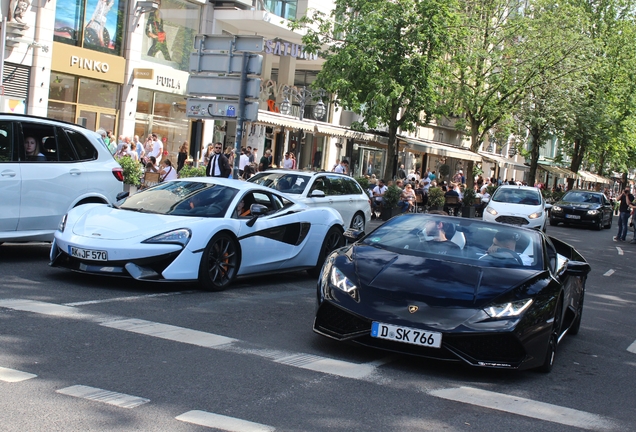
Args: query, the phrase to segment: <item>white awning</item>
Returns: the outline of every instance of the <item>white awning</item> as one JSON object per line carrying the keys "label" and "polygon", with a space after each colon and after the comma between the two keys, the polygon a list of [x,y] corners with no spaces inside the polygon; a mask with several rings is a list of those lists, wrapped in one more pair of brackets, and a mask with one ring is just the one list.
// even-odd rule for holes
{"label": "white awning", "polygon": [[346,127],[331,124],[322,122],[315,122],[316,128],[316,132],[319,134],[343,137],[356,140],[370,142],[377,142],[386,144],[388,140],[384,137],[369,133],[353,130]]}
{"label": "white awning", "polygon": [[398,139],[407,143],[407,150],[409,149],[424,153],[432,154],[451,157],[464,160],[471,160],[479,163],[483,158],[478,154],[466,149],[446,144],[423,140],[398,136]]}
{"label": "white awning", "polygon": [[292,129],[300,129],[309,132],[315,132],[315,124],[308,122],[299,120],[297,117],[289,116],[263,110],[258,110],[258,119],[253,123],[262,124],[266,124],[286,127]]}
{"label": "white awning", "polygon": [[611,180],[593,173],[585,171],[580,170],[579,173],[584,179],[584,181],[588,181],[593,182],[604,184],[610,184]]}
{"label": "white awning", "polygon": [[538,163],[538,167],[560,178],[572,178],[577,179],[580,174],[578,175],[568,169],[551,165]]}
{"label": "white awning", "polygon": [[529,171],[529,167],[523,164],[516,162],[513,160],[504,158],[503,156],[489,153],[485,152],[479,152],[483,159],[492,162],[496,163],[501,168],[507,168],[519,171]]}

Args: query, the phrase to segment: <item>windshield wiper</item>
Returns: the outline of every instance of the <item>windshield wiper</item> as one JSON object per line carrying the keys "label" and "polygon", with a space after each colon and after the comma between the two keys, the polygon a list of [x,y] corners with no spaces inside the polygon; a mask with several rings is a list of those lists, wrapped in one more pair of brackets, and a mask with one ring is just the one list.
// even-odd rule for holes
{"label": "windshield wiper", "polygon": [[141,208],[134,208],[124,207],[120,209],[127,210],[137,212],[153,214],[157,214],[158,212]]}

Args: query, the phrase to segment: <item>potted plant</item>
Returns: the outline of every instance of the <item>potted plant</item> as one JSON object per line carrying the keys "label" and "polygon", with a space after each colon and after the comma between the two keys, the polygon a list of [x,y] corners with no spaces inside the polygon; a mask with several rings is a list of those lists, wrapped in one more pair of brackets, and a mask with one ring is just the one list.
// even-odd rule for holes
{"label": "potted plant", "polygon": [[202,165],[198,167],[191,166],[185,165],[179,172],[179,178],[200,177],[205,177],[206,175],[205,171],[206,167]]}
{"label": "potted plant", "polygon": [[130,195],[134,194],[137,190],[141,183],[141,179],[144,173],[142,165],[137,161],[133,160],[131,157],[125,156],[117,160],[123,170],[124,191],[129,192]]}
{"label": "potted plant", "polygon": [[429,210],[439,210],[443,209],[445,202],[444,193],[442,189],[438,187],[430,187],[428,193],[428,202]]}
{"label": "potted plant", "polygon": [[369,188],[369,181],[367,177],[356,177],[355,179],[361,187],[365,193]]}
{"label": "potted plant", "polygon": [[444,164],[439,167],[439,174],[440,180],[441,180],[450,174],[450,169],[449,165],[445,164]]}
{"label": "potted plant", "polygon": [[476,212],[475,204],[476,194],[473,188],[467,188],[464,192],[462,203],[462,217],[471,218],[475,217],[475,210]]}
{"label": "potted plant", "polygon": [[402,192],[400,188],[394,185],[390,185],[387,189],[383,196],[381,219],[385,221],[398,214],[400,209],[397,206]]}

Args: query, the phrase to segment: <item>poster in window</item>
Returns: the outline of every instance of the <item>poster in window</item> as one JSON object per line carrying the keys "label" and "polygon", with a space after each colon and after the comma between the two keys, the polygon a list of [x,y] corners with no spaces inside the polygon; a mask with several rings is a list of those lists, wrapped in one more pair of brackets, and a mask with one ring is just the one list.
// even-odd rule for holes
{"label": "poster in window", "polygon": [[121,0],[86,0],[86,6],[85,23],[83,31],[83,43],[84,47],[117,55],[120,54],[123,29],[123,21],[125,17],[125,8],[126,2]]}

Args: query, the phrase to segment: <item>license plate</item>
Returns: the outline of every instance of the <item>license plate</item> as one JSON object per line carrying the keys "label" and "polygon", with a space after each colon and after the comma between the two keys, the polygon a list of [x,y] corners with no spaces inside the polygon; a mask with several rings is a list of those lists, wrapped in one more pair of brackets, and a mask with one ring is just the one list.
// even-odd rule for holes
{"label": "license plate", "polygon": [[442,334],[437,332],[431,332],[413,328],[398,326],[376,322],[372,322],[371,336],[373,337],[422,346],[436,348],[441,348]]}
{"label": "license plate", "polygon": [[69,246],[69,254],[73,257],[86,260],[99,261],[106,261],[108,260],[106,251],[92,250],[83,249],[71,246]]}
{"label": "license plate", "polygon": [[566,213],[565,218],[574,219],[579,219],[582,217],[579,215],[575,215],[567,214]]}

